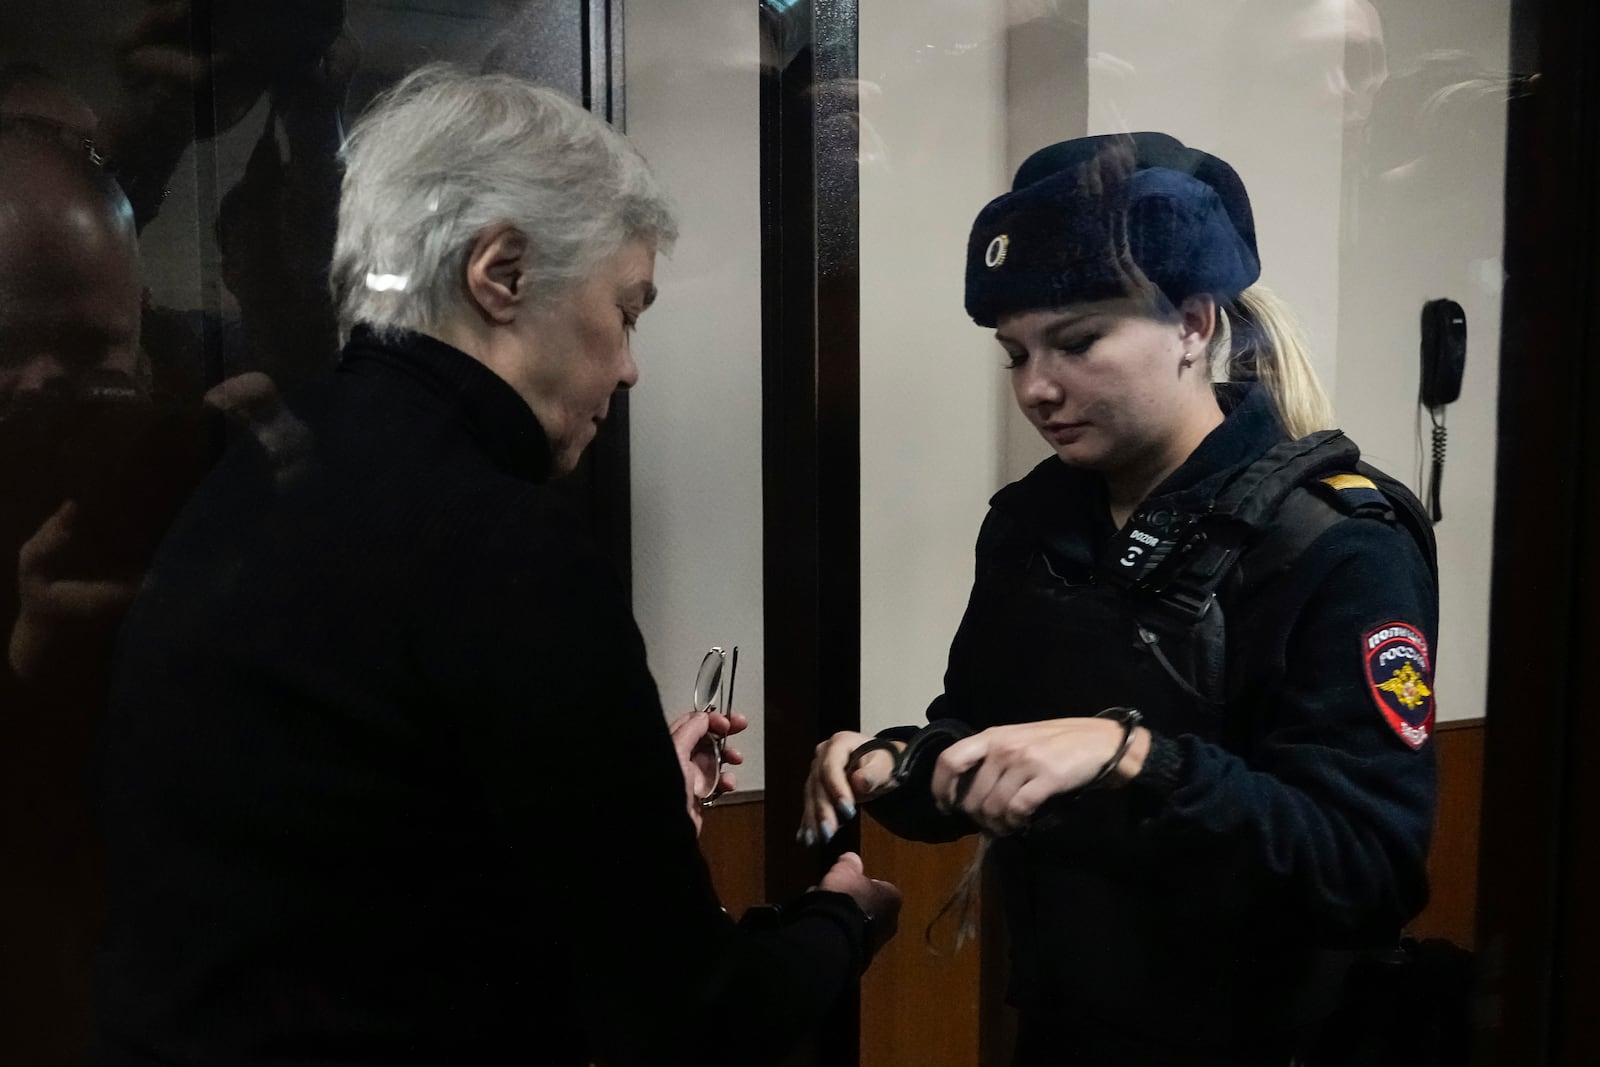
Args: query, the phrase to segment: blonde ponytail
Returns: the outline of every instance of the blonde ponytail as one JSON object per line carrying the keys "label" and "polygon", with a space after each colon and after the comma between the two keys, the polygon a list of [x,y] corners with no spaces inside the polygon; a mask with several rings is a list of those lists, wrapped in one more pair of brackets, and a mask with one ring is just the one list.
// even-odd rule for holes
{"label": "blonde ponytail", "polygon": [[1266,288],[1257,284],[1247,289],[1227,308],[1219,309],[1218,326],[1212,349],[1212,363],[1224,380],[1259,380],[1270,395],[1285,429],[1293,439],[1336,426],[1333,409],[1309,359],[1308,345],[1301,328],[1287,304]]}
{"label": "blonde ponytail", "polygon": [[990,833],[982,832],[979,836],[973,855],[955,887],[926,926],[924,933],[925,945],[937,955],[945,954],[935,942],[935,929],[947,915],[953,915],[955,920],[954,951],[959,951],[965,943],[974,939],[979,934],[981,887],[987,854],[994,839]]}

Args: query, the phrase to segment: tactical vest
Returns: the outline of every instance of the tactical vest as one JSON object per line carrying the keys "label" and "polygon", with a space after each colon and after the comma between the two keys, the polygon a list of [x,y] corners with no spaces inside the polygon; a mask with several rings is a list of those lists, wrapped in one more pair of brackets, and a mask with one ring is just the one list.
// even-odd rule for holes
{"label": "tactical vest", "polygon": [[1326,430],[1275,446],[1228,482],[1205,513],[1181,516],[1154,506],[1133,514],[1108,547],[1099,572],[1101,580],[1120,589],[1134,601],[1138,637],[1172,680],[1188,694],[1208,705],[1221,705],[1225,698],[1226,623],[1222,600],[1239,603],[1267,582],[1287,571],[1307,548],[1337,522],[1353,515],[1400,522],[1411,534],[1437,580],[1436,552],[1432,526],[1422,505],[1405,486],[1361,461],[1354,445],[1338,430]]}
{"label": "tactical vest", "polygon": [[[1185,734],[1247,752],[1262,714],[1271,714],[1278,665],[1235,649],[1233,679],[1225,677],[1228,610],[1243,634],[1296,611],[1279,584],[1313,542],[1347,518],[1401,522],[1434,568],[1432,526],[1409,490],[1359,461],[1359,450],[1337,430],[1278,445],[1213,489],[1151,499],[1104,546],[1082,520],[1082,494],[1058,494],[1050,481],[998,497],[979,541],[979,574],[951,651],[944,692],[929,710],[930,726],[888,731],[875,747],[906,740],[895,770],[903,788],[874,801],[871,810],[886,826],[917,826],[936,756],[954,740],[993,725],[1087,715],[1116,704],[1138,707],[1153,731],[1168,736]],[[1253,1036],[1286,1033],[1333,1010],[1354,953],[1312,947],[1296,934],[1301,920],[1286,900],[1240,886],[1227,850],[1174,851],[1141,830],[1152,809],[1136,790],[1103,790],[1053,797],[1039,807],[1026,833],[994,839],[988,852],[1011,932],[1008,1001],[1034,1022],[1069,1030],[1076,1019],[1135,1036],[1154,1019],[1196,1045],[1228,1050]]]}
{"label": "tactical vest", "polygon": [[[1114,704],[1138,707],[1152,730],[1167,736],[1187,734],[1237,750],[1247,749],[1264,709],[1238,695],[1270,683],[1245,676],[1250,656],[1234,655],[1236,678],[1226,678],[1227,610],[1241,620],[1278,595],[1275,587],[1314,541],[1344,520],[1402,522],[1434,566],[1432,527],[1412,493],[1359,460],[1359,451],[1340,431],[1327,431],[1276,446],[1232,476],[1191,514],[1173,511],[1182,496],[1152,499],[1102,548],[1075,537],[1052,540],[1052,517],[1021,507],[1001,514],[980,558],[981,573],[952,651],[943,702],[929,711],[958,717],[960,733],[1002,723],[1087,715]],[[1039,808],[1027,834],[997,839],[990,850],[1011,928],[1012,1001],[1026,1012],[1073,1013],[1131,1027],[1157,1006],[1165,1023],[1204,1041],[1225,1042],[1229,1034],[1319,1017],[1336,997],[1347,956],[1308,948],[1293,938],[1289,912],[1256,912],[1234,883],[1210,874],[1211,856],[1199,861],[1165,852],[1138,829],[1145,812],[1131,790],[1109,790],[1052,798]],[[937,738],[929,735],[926,755],[936,756]],[[941,733],[938,721],[921,733]]]}
{"label": "tactical vest", "polygon": [[1395,517],[1410,530],[1431,567],[1434,557],[1431,524],[1409,490],[1359,461],[1359,450],[1339,431],[1326,431],[1280,444],[1238,471],[1191,513],[1173,511],[1175,498],[1150,499],[1102,548],[1076,537],[1054,538],[1054,518],[1030,509],[997,511],[979,555],[980,572],[962,625],[952,645],[944,695],[929,717],[958,717],[974,730],[1005,723],[1094,714],[1104,707],[1138,706],[1152,729],[1172,735],[1189,733],[1226,744],[1230,731],[1251,729],[1247,722],[1220,713],[1248,678],[1227,678],[1227,610],[1252,609],[1313,541],[1341,520],[1362,516]]}

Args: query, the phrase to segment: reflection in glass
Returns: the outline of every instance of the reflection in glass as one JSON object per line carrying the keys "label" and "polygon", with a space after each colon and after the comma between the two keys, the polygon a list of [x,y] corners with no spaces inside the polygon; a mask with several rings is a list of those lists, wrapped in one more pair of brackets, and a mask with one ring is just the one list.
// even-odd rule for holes
{"label": "reflection in glass", "polygon": [[[0,1059],[43,1067],[80,1062],[89,1022],[89,978],[100,903],[99,853],[87,789],[111,651],[122,618],[174,513],[227,442],[260,447],[284,477],[310,458],[313,445],[292,413],[293,390],[334,370],[338,341],[327,279],[341,174],[338,157],[347,119],[410,69],[431,58],[528,75],[579,98],[610,92],[606,71],[590,75],[589,4],[578,0],[469,0],[442,6],[380,0],[291,0],[285,3],[14,0],[0,42],[0,809],[28,815],[0,820]],[[594,514],[615,503],[587,482],[574,490]]]}

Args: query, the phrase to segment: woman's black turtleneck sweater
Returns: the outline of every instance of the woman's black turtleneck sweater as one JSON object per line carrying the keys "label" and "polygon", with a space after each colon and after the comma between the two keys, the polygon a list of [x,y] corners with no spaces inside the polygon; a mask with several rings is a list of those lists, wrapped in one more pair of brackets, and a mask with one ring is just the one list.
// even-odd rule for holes
{"label": "woman's black turtleneck sweater", "polygon": [[103,746],[102,797],[110,860],[110,920],[99,976],[97,1063],[106,1065],[653,1064],[717,1060],[717,1047],[737,1049],[743,1063],[773,1058],[833,1005],[865,963],[863,918],[847,896],[812,892],[760,929],[736,925],[721,911],[685,807],[685,787],[625,592],[577,520],[544,481],[550,449],[527,404],[483,365],[438,340],[412,334],[389,344],[358,330],[332,378],[301,398],[270,431],[225,456],[174,524],[122,634]]}

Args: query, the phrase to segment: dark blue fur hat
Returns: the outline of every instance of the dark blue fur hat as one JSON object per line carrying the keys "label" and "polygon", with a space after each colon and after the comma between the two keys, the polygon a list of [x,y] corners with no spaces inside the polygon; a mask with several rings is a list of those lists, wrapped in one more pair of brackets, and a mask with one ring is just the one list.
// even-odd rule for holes
{"label": "dark blue fur hat", "polygon": [[978,215],[968,239],[965,308],[977,324],[991,327],[1006,313],[1149,292],[1152,283],[1174,306],[1190,295],[1205,293],[1229,302],[1260,276],[1252,211],[1242,181],[1228,163],[1159,132],[1079,137],[1035,151],[1018,169],[1012,191],[990,202]]}

